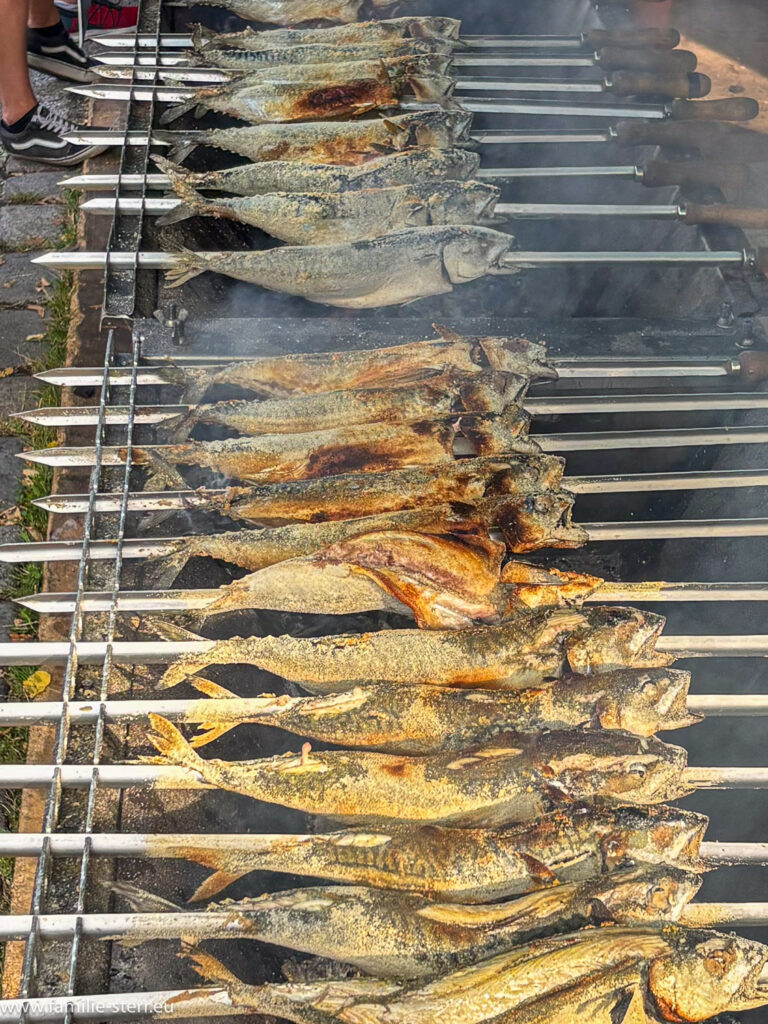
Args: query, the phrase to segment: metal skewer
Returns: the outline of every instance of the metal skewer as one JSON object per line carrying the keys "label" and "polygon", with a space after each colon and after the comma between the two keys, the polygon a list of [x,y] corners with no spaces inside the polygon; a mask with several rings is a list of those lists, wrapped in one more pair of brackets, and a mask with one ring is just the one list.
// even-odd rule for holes
{"label": "metal skewer", "polygon": [[[768,392],[725,393],[634,395],[613,394],[597,395],[554,396],[545,398],[526,397],[523,403],[525,409],[534,416],[607,413],[614,414],[650,412],[727,411],[768,409]],[[99,406],[55,406],[32,409],[14,414],[14,418],[41,426],[56,427],[79,427],[99,424]],[[104,422],[110,426],[127,425],[131,422],[142,425],[157,425],[195,410],[195,405],[167,405],[130,407],[115,405],[103,410]]]}

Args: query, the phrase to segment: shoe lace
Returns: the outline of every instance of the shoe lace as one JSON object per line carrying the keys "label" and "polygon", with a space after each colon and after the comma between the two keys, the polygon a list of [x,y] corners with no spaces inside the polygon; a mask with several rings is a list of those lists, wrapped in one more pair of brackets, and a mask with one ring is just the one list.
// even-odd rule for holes
{"label": "shoe lace", "polygon": [[36,119],[39,126],[45,130],[49,130],[58,135],[63,135],[76,129],[75,124],[56,112],[42,105],[38,107]]}

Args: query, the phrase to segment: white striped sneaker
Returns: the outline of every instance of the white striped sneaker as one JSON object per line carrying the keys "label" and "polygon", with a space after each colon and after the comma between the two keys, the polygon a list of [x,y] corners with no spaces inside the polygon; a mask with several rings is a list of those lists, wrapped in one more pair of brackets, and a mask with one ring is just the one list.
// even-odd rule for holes
{"label": "white striped sneaker", "polygon": [[63,136],[82,129],[78,126],[40,104],[36,110],[29,124],[19,132],[11,132],[0,122],[0,139],[4,147],[9,154],[28,160],[49,164],[67,166],[81,163],[85,159],[104,151],[108,147],[78,145],[67,141]]}
{"label": "white striped sneaker", "polygon": [[68,80],[83,83],[92,81],[95,77],[91,69],[96,62],[84,53],[62,25],[61,32],[55,35],[43,35],[34,29],[27,28],[27,57],[29,66],[37,70]]}

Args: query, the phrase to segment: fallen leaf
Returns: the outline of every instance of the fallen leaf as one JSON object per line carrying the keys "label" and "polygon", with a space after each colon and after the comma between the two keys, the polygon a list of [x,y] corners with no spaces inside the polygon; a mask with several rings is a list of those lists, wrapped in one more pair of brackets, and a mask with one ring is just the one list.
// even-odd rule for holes
{"label": "fallen leaf", "polygon": [[36,671],[25,680],[23,684],[23,690],[26,697],[30,699],[34,699],[46,691],[51,682],[51,677],[49,673],[41,669]]}
{"label": "fallen leaf", "polygon": [[0,370],[0,379],[8,377],[13,375],[16,369],[15,367],[6,367],[1,369]]}
{"label": "fallen leaf", "polygon": [[38,334],[31,334],[25,337],[25,341],[42,341],[45,336],[42,332]]}
{"label": "fallen leaf", "polygon": [[37,312],[40,318],[44,318],[45,314],[45,307],[40,304],[29,304],[26,308],[31,311]]}
{"label": "fallen leaf", "polygon": [[35,291],[41,292],[50,287],[51,282],[43,277],[39,281],[36,287]]}

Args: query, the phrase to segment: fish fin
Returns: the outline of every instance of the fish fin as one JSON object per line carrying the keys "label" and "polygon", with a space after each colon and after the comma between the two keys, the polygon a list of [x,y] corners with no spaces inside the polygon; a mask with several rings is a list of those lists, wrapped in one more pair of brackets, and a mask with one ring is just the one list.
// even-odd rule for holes
{"label": "fish fin", "polygon": [[221,698],[226,699],[237,699],[237,695],[227,689],[219,684],[202,677],[196,677],[190,681],[194,688],[208,697],[217,699]]}
{"label": "fish fin", "polygon": [[193,205],[182,201],[172,210],[158,218],[155,222],[159,227],[163,227],[178,223],[197,215],[200,215],[200,210]]}
{"label": "fish fin", "polygon": [[188,768],[198,773],[205,763],[195,751],[191,745],[171,722],[154,713],[149,713],[150,730],[147,737],[158,752],[159,756],[152,759],[152,763],[159,764],[167,764]]}
{"label": "fish fin", "polygon": [[201,636],[186,629],[174,623],[153,619],[145,619],[142,624],[145,630],[150,631],[162,639],[169,641],[199,641],[205,639]]}
{"label": "fish fin", "polygon": [[192,969],[202,978],[206,981],[218,983],[224,986],[235,985],[239,986],[241,982],[219,961],[215,957],[203,952],[195,946],[184,943],[178,957],[188,960]]}
{"label": "fish fin", "polygon": [[[199,421],[203,411],[199,408],[193,408],[185,412],[172,417],[159,424],[159,431],[172,443],[179,443],[189,439],[192,430]],[[175,220],[180,220],[193,215],[196,211],[187,209]],[[167,224],[172,222],[163,217],[157,223]],[[171,217],[177,212],[172,210]],[[180,205],[179,209],[184,209]]]}
{"label": "fish fin", "polygon": [[215,33],[210,29],[200,24],[195,24],[192,28],[191,36],[193,49],[199,51],[211,46],[215,41]]}
{"label": "fish fin", "polygon": [[433,329],[442,340],[457,342],[464,340],[463,336],[443,325],[434,323],[432,325]]}
{"label": "fish fin", "polygon": [[190,741],[191,746],[196,750],[213,742],[222,736],[231,731],[236,727],[237,723],[222,724],[218,724],[211,722],[200,723],[197,734]]}
{"label": "fish fin", "polygon": [[187,169],[180,167],[178,164],[167,158],[159,155],[153,155],[152,160],[157,168],[167,175],[174,190],[179,186],[185,183],[187,178],[193,173]]}
{"label": "fish fin", "polygon": [[160,913],[171,912],[175,913],[182,909],[178,904],[150,892],[130,883],[125,882],[111,883],[108,887],[110,891],[126,900],[135,912],[144,913]]}
{"label": "fish fin", "polygon": [[205,880],[195,891],[189,899],[190,903],[208,899],[220,893],[231,884],[250,872],[246,869],[241,871],[229,871],[225,869],[220,869],[211,874]]}
{"label": "fish fin", "polygon": [[171,123],[184,114],[192,110],[198,106],[197,96],[183,102],[170,105],[161,115],[159,121],[162,126]]}
{"label": "fish fin", "polygon": [[197,149],[200,143],[196,141],[188,141],[182,140],[173,145],[167,150],[169,158],[178,164],[181,164],[193,152]]}
{"label": "fish fin", "polygon": [[175,254],[176,265],[166,271],[166,280],[169,287],[179,287],[206,270],[209,262],[201,255],[183,248]]}
{"label": "fish fin", "polygon": [[559,884],[557,876],[546,864],[529,854],[524,853],[520,855],[531,875],[541,887],[550,886],[554,886]]}
{"label": "fish fin", "polygon": [[387,130],[392,135],[402,135],[408,133],[408,129],[402,126],[397,124],[389,118],[382,118],[382,122]]}

